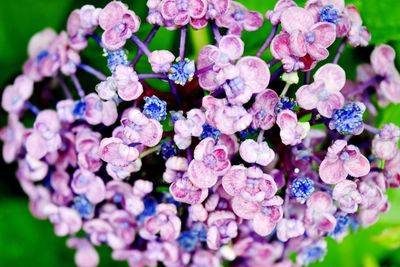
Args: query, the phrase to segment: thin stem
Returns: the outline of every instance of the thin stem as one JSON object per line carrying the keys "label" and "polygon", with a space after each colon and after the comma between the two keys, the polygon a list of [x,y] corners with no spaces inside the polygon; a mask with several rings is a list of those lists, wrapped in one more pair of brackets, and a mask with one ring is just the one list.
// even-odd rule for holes
{"label": "thin stem", "polygon": [[320,187],[318,188],[323,189],[330,192],[331,190],[332,192],[332,187],[326,184],[321,183],[316,181],[313,181],[315,186]]}
{"label": "thin stem", "polygon": [[285,199],[283,208],[284,212],[284,218],[289,219],[290,219],[290,210],[289,206],[290,198],[290,194],[289,189],[290,187],[288,186],[285,192]]}
{"label": "thin stem", "polygon": [[375,127],[372,126],[364,123],[364,129],[374,134],[379,134],[380,132],[380,130]]}
{"label": "thin stem", "polygon": [[270,34],[267,39],[259,50],[256,55],[257,57],[261,57],[261,56],[266,49],[267,49],[275,35],[277,31],[277,25],[273,26],[273,27],[270,33]]}
{"label": "thin stem", "polygon": [[273,81],[277,78],[282,74],[284,70],[282,66],[274,72],[271,76],[271,77],[270,81]]}
{"label": "thin stem", "polygon": [[216,25],[214,21],[211,24],[212,31],[214,35],[214,37],[217,43],[219,43],[219,42],[222,37],[217,25]]}
{"label": "thin stem", "polygon": [[311,71],[307,71],[306,74],[305,82],[306,84],[310,84],[311,78]]}
{"label": "thin stem", "polygon": [[335,56],[333,62],[335,64],[337,64],[344,50],[347,43],[347,39],[345,38],[344,38],[341,43]]}
{"label": "thin stem", "polygon": [[358,94],[363,92],[366,89],[380,82],[385,78],[383,77],[378,75],[371,78],[371,79],[359,84],[359,85],[354,88],[354,89],[346,96],[350,98]]}
{"label": "thin stem", "polygon": [[79,64],[78,67],[80,69],[96,77],[97,79],[102,80],[106,80],[107,78],[104,74],[99,71],[88,65],[83,64]]}
{"label": "thin stem", "polygon": [[138,78],[141,79],[157,79],[166,80],[169,78],[165,75],[161,74],[138,74]]}
{"label": "thin stem", "polygon": [[259,143],[261,143],[263,141],[264,137],[264,135],[265,131],[263,130],[261,130],[258,136],[257,141]]}
{"label": "thin stem", "polygon": [[78,94],[82,100],[85,96],[85,93],[78,79],[75,74],[74,74],[70,76],[72,81],[73,82],[76,89],[78,93]]}
{"label": "thin stem", "polygon": [[62,76],[60,75],[59,74],[58,79],[59,83],[67,99],[73,99],[72,93],[71,92],[65,83],[65,82]]}
{"label": "thin stem", "polygon": [[268,62],[268,66],[271,68],[272,67],[280,61],[281,60],[276,59],[272,59],[272,60]]}
{"label": "thin stem", "polygon": [[[143,43],[148,46],[148,45],[154,37],[157,32],[158,31],[160,27],[159,25],[155,25],[150,32]],[[143,51],[139,48],[137,53],[131,64],[132,66],[136,66],[136,65],[140,59],[143,54]]]}
{"label": "thin stem", "polygon": [[38,108],[29,101],[26,101],[25,103],[25,107],[29,110],[35,115],[38,115],[40,111]]}
{"label": "thin stem", "polygon": [[94,33],[89,36],[92,37],[103,49],[104,47],[101,40],[101,39],[97,34]]}
{"label": "thin stem", "polygon": [[187,34],[187,30],[186,26],[185,26],[181,28],[181,33],[180,42],[179,53],[180,61],[183,62],[184,60],[185,52],[186,38]]}
{"label": "thin stem", "polygon": [[193,154],[191,149],[190,147],[186,149],[186,154],[188,162],[191,162],[193,158]]}
{"label": "thin stem", "polygon": [[201,69],[196,70],[194,75],[197,76],[209,71],[213,69],[214,65],[215,64],[211,64],[211,65],[205,67]]}
{"label": "thin stem", "polygon": [[313,156],[311,157],[313,161],[315,161],[318,165],[321,164],[322,160],[319,158],[315,156]]}
{"label": "thin stem", "polygon": [[138,48],[142,50],[144,54],[149,57],[151,53],[149,49],[146,44],[141,41],[135,34],[132,34],[131,39],[138,47]]}
{"label": "thin stem", "polygon": [[280,96],[283,97],[285,96],[287,92],[290,87],[291,84],[290,83],[286,83],[284,88]]}
{"label": "thin stem", "polygon": [[153,153],[158,151],[161,147],[161,145],[157,145],[159,146],[156,146],[152,148],[150,148],[146,150],[139,155],[140,160],[141,159]]}
{"label": "thin stem", "polygon": [[172,93],[175,99],[176,103],[180,106],[181,106],[181,102],[180,99],[179,94],[175,85],[174,82],[169,79],[168,78],[169,85]]}

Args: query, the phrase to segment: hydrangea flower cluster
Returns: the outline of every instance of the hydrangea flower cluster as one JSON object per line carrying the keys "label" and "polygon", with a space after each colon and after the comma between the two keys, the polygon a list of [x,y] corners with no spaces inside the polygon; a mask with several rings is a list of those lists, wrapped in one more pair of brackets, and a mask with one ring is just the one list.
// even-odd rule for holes
{"label": "hydrangea flower cluster", "polygon": [[[373,126],[377,106],[400,102],[400,75],[394,66],[395,52],[389,45],[378,45],[372,53],[370,62],[358,66],[356,82],[346,79],[346,73],[338,63],[344,46],[366,46],[371,38],[356,8],[339,0],[308,0],[303,8],[291,0],[278,0],[274,9],[267,11],[265,16],[231,0],[147,0],[149,11],[146,21],[154,26],[146,40],[140,40],[136,34],[141,28],[141,19],[122,2],[112,1],[102,9],[87,5],[72,12],[68,19],[67,30],[59,33],[46,29],[32,37],[28,47],[29,57],[20,76],[3,91],[1,106],[8,114],[8,125],[0,131],[5,162],[18,162],[17,178],[30,201],[30,209],[35,217],[50,220],[57,236],[69,236],[67,246],[76,249],[76,265],[85,267],[96,266],[100,261],[95,247],[105,244],[112,248],[112,257],[135,267],[146,266],[220,266],[225,261],[231,266],[255,266],[287,267],[304,266],[323,259],[327,252],[325,237],[330,236],[339,241],[355,229],[373,224],[390,206],[386,194],[387,187],[400,187],[399,125],[387,124],[378,129]],[[209,27],[216,39],[192,58],[184,57],[188,27],[200,29]],[[148,46],[160,27],[180,32],[179,56],[167,50],[150,50]],[[58,84],[65,95],[52,109],[30,100],[34,92],[47,83]],[[79,54],[94,40],[106,55],[109,73],[105,74],[84,63]],[[271,33],[256,55],[247,54],[242,31],[255,31],[272,23]],[[136,63],[140,57],[146,57],[152,73],[137,73]],[[157,79],[170,86],[170,92],[162,92],[149,85],[148,79]],[[98,82],[91,86],[81,86],[82,72],[90,73]],[[332,63],[327,61],[334,41],[341,43]],[[139,50],[132,61],[128,55],[127,43],[133,43]],[[263,55],[269,47],[273,57],[267,64]],[[35,118],[33,125],[26,118],[30,112]],[[378,103],[370,101],[372,94],[377,94]]]}

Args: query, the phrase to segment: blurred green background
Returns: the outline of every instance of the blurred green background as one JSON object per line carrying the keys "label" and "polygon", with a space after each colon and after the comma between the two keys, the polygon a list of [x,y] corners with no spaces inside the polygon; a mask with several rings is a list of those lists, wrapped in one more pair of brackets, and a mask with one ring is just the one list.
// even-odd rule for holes
{"label": "blurred green background", "polygon": [[[7,165],[0,159],[1,174],[0,179],[0,266],[73,266],[73,252],[65,247],[65,239],[54,237],[51,223],[33,219],[28,210],[27,201],[14,177],[15,164]],[[20,73],[22,65],[27,56],[27,46],[30,36],[46,27],[51,27],[59,31],[64,29],[68,15],[72,10],[86,4],[92,4],[102,8],[107,2],[103,0],[40,0],[22,0],[4,1],[0,2],[0,88],[11,82]],[[328,254],[324,262],[311,265],[315,266],[372,267],[383,266],[400,267],[400,190],[389,190],[389,196],[392,206],[390,212],[382,216],[377,224],[367,229],[362,229],[339,244],[329,239]],[[388,42],[400,54],[400,0],[353,0],[345,2],[355,4],[360,10],[365,23],[371,31],[373,37],[371,45]],[[369,61],[369,56],[373,46],[365,48],[351,49],[347,47],[340,61],[350,78],[354,78],[356,64]],[[246,44],[246,55],[254,54],[263,43],[271,27],[267,21],[260,31],[253,33],[245,33],[243,37]],[[177,51],[178,44],[177,33],[161,30],[150,46],[152,48],[162,48]],[[91,43],[88,50],[83,53],[83,62],[91,64],[105,72],[105,62],[100,49]],[[189,35],[192,41],[188,46],[188,52],[193,56],[210,39],[209,32],[204,30],[199,32],[190,31]],[[392,122],[400,125],[400,105],[391,105],[381,111],[377,119],[377,127],[383,123]],[[241,0],[249,8],[263,12],[274,7],[275,0]],[[144,21],[147,11],[144,0],[131,0],[126,2]],[[125,264],[112,262],[109,256],[110,250],[102,246],[101,250],[101,266],[125,266]],[[145,24],[138,35],[143,39],[151,27]],[[6,114],[0,110],[0,125],[5,126]],[[138,67],[148,71],[148,66],[140,63]],[[133,46],[129,49],[131,56],[135,53]],[[332,51],[336,51],[338,42],[332,47]],[[265,60],[270,59],[269,54],[265,53]],[[399,55],[396,62],[400,65]],[[304,0],[296,2],[303,4]]]}

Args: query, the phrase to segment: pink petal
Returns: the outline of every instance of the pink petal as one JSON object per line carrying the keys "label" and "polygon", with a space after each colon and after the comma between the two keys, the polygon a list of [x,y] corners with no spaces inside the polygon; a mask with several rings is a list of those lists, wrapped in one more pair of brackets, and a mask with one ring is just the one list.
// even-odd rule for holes
{"label": "pink petal", "polygon": [[248,201],[240,197],[233,197],[231,201],[232,209],[236,215],[244,219],[249,219],[247,220],[253,219],[260,210],[261,209],[260,204],[256,202]]}
{"label": "pink petal", "polygon": [[261,213],[257,213],[253,219],[252,224],[254,230],[258,235],[262,236],[266,236],[272,233],[276,226],[276,223],[271,221],[269,217],[264,215]]}
{"label": "pink petal", "polygon": [[318,220],[317,224],[317,228],[322,231],[327,232],[331,232],[335,229],[336,223],[336,218],[332,215],[328,213],[326,213],[322,215],[322,217]]}
{"label": "pink petal", "polygon": [[346,81],[346,77],[345,72],[341,67],[335,64],[334,64],[329,63],[324,65],[320,68],[317,71],[314,75],[314,80],[322,80],[325,84],[326,89],[330,92],[336,92],[341,90],[344,86]]}
{"label": "pink petal", "polygon": [[320,212],[324,212],[328,210],[332,207],[333,203],[331,196],[328,193],[320,191],[316,191],[318,192],[314,192],[307,201],[306,205],[316,211]]}
{"label": "pink petal", "polygon": [[118,118],[118,113],[116,105],[114,101],[112,100],[104,102],[103,101],[102,114],[102,122],[105,126],[109,126],[115,123]]}
{"label": "pink petal", "polygon": [[207,245],[210,249],[215,250],[217,250],[220,246],[220,236],[219,231],[217,226],[213,226],[209,228],[207,232]]}
{"label": "pink petal", "polygon": [[29,42],[28,49],[28,53],[30,58],[32,58],[36,57],[39,53],[48,48],[51,43],[57,38],[57,34],[54,30],[50,28],[46,28],[32,36]]}
{"label": "pink petal", "polygon": [[392,102],[395,103],[400,103],[400,76],[394,76],[396,77],[389,81],[387,81],[385,80],[380,83],[380,90],[384,96]]}
{"label": "pink petal", "polygon": [[201,203],[205,200],[208,195],[208,190],[198,188],[193,185],[190,180],[186,179],[178,179],[178,180],[172,183],[169,190],[171,194],[174,198],[177,201],[193,205]]}
{"label": "pink petal", "polygon": [[48,152],[47,147],[46,141],[36,132],[31,133],[26,140],[26,144],[25,144],[27,151],[29,155],[36,159],[40,159],[44,157],[47,153]]}
{"label": "pink petal", "polygon": [[337,159],[333,161],[328,159],[324,159],[321,163],[319,167],[319,175],[322,181],[323,181],[328,184],[336,184],[341,181],[346,179],[346,178],[348,174],[344,167],[344,162],[338,159]]}
{"label": "pink petal", "polygon": [[99,12],[99,23],[100,27],[104,30],[107,30],[113,27],[122,21],[122,18],[123,14],[127,11],[127,8],[122,2],[118,1],[115,1],[111,2]]}
{"label": "pink petal", "polygon": [[305,33],[310,29],[313,24],[314,26],[314,20],[312,14],[308,11],[303,8],[297,7],[292,7],[285,10],[282,14],[281,19],[282,27],[286,32],[291,33],[294,31],[299,30]]}
{"label": "pink petal", "polygon": [[14,82],[14,87],[18,94],[22,99],[26,100],[30,98],[33,92],[33,87],[34,83],[33,82],[29,77],[24,75],[21,75],[17,77]]}
{"label": "pink petal", "polygon": [[345,100],[343,96],[340,92],[336,92],[329,95],[327,99],[323,101],[318,102],[317,107],[318,112],[323,116],[329,118],[331,118],[334,110],[343,107],[344,103]]}
{"label": "pink petal", "polygon": [[220,50],[224,53],[228,55],[230,60],[235,60],[240,58],[244,51],[244,42],[238,37],[234,35],[226,35],[220,39],[219,46]]}
{"label": "pink petal", "polygon": [[210,138],[205,138],[197,145],[194,151],[194,158],[197,160],[202,160],[205,155],[209,154],[213,151],[215,144],[215,143],[214,139]]}
{"label": "pink petal", "polygon": [[367,175],[370,171],[370,164],[368,160],[365,156],[358,152],[359,154],[354,158],[352,158],[344,162],[344,169],[350,176],[357,177],[361,177]]}
{"label": "pink petal", "polygon": [[284,110],[278,114],[276,122],[281,129],[288,128],[292,128],[297,126],[297,116],[293,111],[289,110]]}
{"label": "pink petal", "polygon": [[188,13],[186,12],[179,12],[174,18],[174,23],[179,26],[183,26],[187,25],[190,21],[190,17]]}
{"label": "pink petal", "polygon": [[296,93],[296,100],[301,108],[308,110],[310,110],[316,108],[319,101],[317,94],[312,89],[313,85],[304,85],[298,89]]}
{"label": "pink petal", "polygon": [[380,75],[384,76],[387,74],[392,72],[395,59],[396,53],[394,49],[388,45],[381,45],[377,47],[376,47],[372,53],[371,56],[371,64],[376,73],[380,74]]}
{"label": "pink petal", "polygon": [[305,42],[304,34],[302,31],[298,30],[294,31],[290,34],[290,49],[293,55],[299,57],[304,57],[307,53],[306,40]]}
{"label": "pink petal", "polygon": [[256,57],[247,56],[249,57],[244,57],[239,60],[236,66],[237,66],[240,72],[241,77],[247,86],[249,86],[253,93],[258,93],[265,89],[268,86],[270,78],[270,72],[268,67],[266,63],[262,60]]}
{"label": "pink petal", "polygon": [[102,42],[105,47],[110,50],[116,50],[120,48],[125,44],[126,40],[126,39],[121,36],[121,33],[113,28],[112,28],[105,31],[102,36]]}
{"label": "pink petal", "polygon": [[311,31],[315,33],[315,42],[325,48],[331,46],[334,42],[336,38],[336,32],[335,25],[331,23],[323,22],[322,22],[315,24],[311,29]]}
{"label": "pink petal", "polygon": [[271,43],[271,47],[270,49],[272,54],[274,58],[279,59],[287,58],[287,57],[291,56],[290,41],[290,36],[288,33],[282,32],[281,33],[274,37],[274,38]]}
{"label": "pink petal", "polygon": [[246,178],[247,180],[246,168],[243,166],[232,166],[230,170],[222,177],[222,185],[224,189],[229,195],[234,196],[238,196],[243,188],[246,187]]}
{"label": "pink petal", "polygon": [[[124,13],[122,21],[130,30],[130,32],[137,32],[140,26],[140,20],[136,14],[133,11],[129,10],[128,11]],[[127,38],[129,38],[131,37],[129,33],[128,32]]]}
{"label": "pink petal", "polygon": [[105,185],[102,179],[98,177],[96,177],[94,181],[91,184],[89,189],[86,193],[86,195],[89,201],[95,204],[99,203],[105,199],[106,190]]}
{"label": "pink petal", "polygon": [[188,175],[191,182],[196,186],[200,188],[206,189],[211,187],[215,185],[217,181],[218,177],[214,172],[214,171],[205,166],[203,162],[198,160],[193,160],[189,165],[188,171]]}
{"label": "pink petal", "polygon": [[247,11],[246,13],[245,11],[243,27],[246,31],[255,31],[259,29],[263,24],[263,19],[262,15],[258,12],[252,11]]}
{"label": "pink petal", "polygon": [[307,47],[307,51],[310,57],[315,60],[318,61],[320,61],[326,59],[329,55],[329,51],[324,47],[318,44],[314,43],[315,44],[309,45]]}
{"label": "pink petal", "polygon": [[176,0],[166,0],[161,2],[161,13],[166,20],[172,20],[178,15],[179,11],[177,7]]}
{"label": "pink petal", "polygon": [[202,29],[207,26],[208,22],[208,20],[203,17],[203,18],[198,19],[194,18],[191,18],[190,20],[190,24],[193,28],[197,30]]}
{"label": "pink petal", "polygon": [[157,121],[153,119],[149,119],[147,125],[143,126],[143,127],[140,133],[140,142],[145,145],[151,147],[152,147],[158,144],[161,139],[163,131],[161,124]]}
{"label": "pink petal", "polygon": [[206,0],[190,0],[188,1],[189,7],[188,11],[190,16],[191,17],[199,19],[205,16],[207,9],[208,4]]}

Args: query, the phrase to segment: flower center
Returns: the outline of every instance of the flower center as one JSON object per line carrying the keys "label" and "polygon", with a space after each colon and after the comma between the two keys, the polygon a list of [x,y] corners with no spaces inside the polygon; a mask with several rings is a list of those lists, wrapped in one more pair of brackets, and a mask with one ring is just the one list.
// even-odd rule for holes
{"label": "flower center", "polygon": [[325,90],[321,90],[318,94],[318,98],[320,101],[324,101],[325,100],[329,97],[330,94],[327,90],[323,89]]}
{"label": "flower center", "polygon": [[210,154],[209,154],[205,156],[203,161],[206,166],[207,167],[212,169],[216,167],[217,163],[217,161],[214,155]]}
{"label": "flower center", "polygon": [[113,197],[113,202],[116,203],[121,203],[123,198],[122,194],[120,193],[116,193]]}
{"label": "flower center", "polygon": [[145,97],[145,103],[143,111],[143,113],[146,117],[160,121],[165,119],[167,114],[166,109],[166,102],[161,100],[156,96],[151,96],[153,97]]}
{"label": "flower center", "polygon": [[188,10],[189,6],[188,0],[177,0],[176,3],[177,7],[179,11],[184,12]]}
{"label": "flower center", "polygon": [[240,92],[241,92],[244,87],[244,83],[242,79],[239,77],[237,77],[233,79],[228,81],[228,83],[229,87],[233,90],[231,91]]}
{"label": "flower center", "polygon": [[88,179],[82,175],[80,175],[78,179],[78,182],[83,185],[89,184],[88,183]]}
{"label": "flower center", "polygon": [[325,22],[331,23],[333,24],[337,24],[339,20],[339,11],[336,9],[334,9],[333,5],[327,5],[323,7],[320,12],[320,21]]}
{"label": "flower center", "polygon": [[310,179],[306,177],[307,178],[296,178],[293,182],[290,189],[291,191],[291,195],[295,197],[300,200],[304,200],[308,199],[315,190],[314,186],[314,182]]}
{"label": "flower center", "polygon": [[120,49],[113,51],[107,50],[104,55],[107,57],[107,65],[111,72],[114,72],[117,66],[120,65],[125,65],[125,66],[129,65],[129,63],[126,52],[124,49]]}
{"label": "flower center", "polygon": [[342,161],[346,161],[350,159],[350,154],[346,151],[344,151],[340,153],[340,156],[339,156]]}
{"label": "flower center", "polygon": [[169,71],[168,78],[173,81],[177,84],[184,86],[187,82],[192,80],[194,76],[195,68],[194,61],[187,59],[183,60],[185,61],[180,61],[172,66]]}
{"label": "flower center", "polygon": [[204,139],[208,137],[210,137],[217,141],[219,138],[221,134],[221,132],[217,129],[213,127],[208,124],[204,124],[202,127],[202,132],[200,136],[200,139]]}
{"label": "flower center", "polygon": [[359,133],[361,127],[363,127],[363,121],[362,119],[364,110],[356,103],[349,103],[342,109],[335,110],[330,123],[330,127],[336,129],[340,134],[344,135],[355,134]]}
{"label": "flower center", "polygon": [[72,113],[75,118],[82,118],[86,110],[86,103],[83,101],[77,101],[75,104],[74,108]]}
{"label": "flower center", "polygon": [[126,24],[122,22],[118,23],[117,26],[116,24],[114,28],[117,32],[122,33],[124,30],[125,32],[126,26]]}
{"label": "flower center", "polygon": [[41,61],[49,55],[49,52],[46,50],[42,50],[36,57],[36,61],[39,62]]}
{"label": "flower center", "polygon": [[74,202],[72,206],[83,218],[89,218],[93,213],[94,209],[94,205],[91,203],[89,201],[85,196],[81,195],[74,198]]}
{"label": "flower center", "polygon": [[6,139],[4,140],[9,142],[14,140],[14,130],[10,128],[8,128],[6,132],[5,138]]}
{"label": "flower center", "polygon": [[236,21],[240,21],[244,20],[245,12],[242,10],[235,10],[233,13],[233,17]]}
{"label": "flower center", "polygon": [[315,42],[316,37],[314,32],[307,32],[305,35],[305,39],[307,43],[312,44]]}

